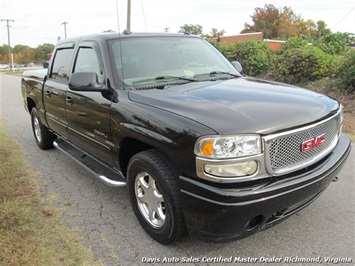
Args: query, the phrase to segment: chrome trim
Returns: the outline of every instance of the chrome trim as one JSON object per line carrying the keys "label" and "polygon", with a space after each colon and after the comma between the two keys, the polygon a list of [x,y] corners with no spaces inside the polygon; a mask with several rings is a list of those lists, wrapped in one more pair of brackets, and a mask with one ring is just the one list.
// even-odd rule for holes
{"label": "chrome trim", "polygon": [[335,118],[340,114],[340,110],[338,110],[336,114],[326,119],[314,124],[300,128],[299,128],[289,131],[279,133],[270,135],[261,138],[267,141],[273,140],[273,139],[281,137],[285,137],[303,131],[313,128],[317,126],[325,123]]}
{"label": "chrome trim", "polygon": [[311,125],[284,132],[266,136],[262,138],[263,140],[263,145],[265,149],[265,162],[266,168],[268,173],[274,176],[277,176],[293,172],[309,166],[320,160],[328,155],[334,148],[336,146],[339,139],[339,134],[335,135],[335,136],[331,143],[329,147],[308,161],[296,166],[290,167],[285,167],[281,169],[274,169],[271,165],[270,151],[271,143],[275,140],[295,135],[299,133],[313,129],[330,121],[334,119],[337,120],[337,130],[338,132],[341,125],[340,112],[340,108],[336,114],[324,120]]}
{"label": "chrome trim", "polygon": [[[264,154],[262,153],[257,155],[240,158],[228,159],[210,159],[202,157],[196,156],[196,170],[197,176],[203,179],[214,182],[221,183],[233,183],[250,181],[270,177],[267,173],[265,166],[264,159]],[[239,177],[221,177],[208,174],[204,171],[204,167],[206,164],[213,165],[220,165],[240,163],[249,161],[256,161],[258,164],[258,168],[256,172],[252,175],[245,176]]]}
{"label": "chrome trim", "polygon": [[[321,153],[304,164],[278,171],[274,171],[269,163],[270,161],[270,149],[270,143],[274,140],[283,137],[291,136],[300,132],[309,130],[328,122],[333,119],[337,120],[338,131],[341,125],[340,108],[334,115],[326,119],[311,125],[280,133],[270,135],[261,137],[262,141],[261,146],[262,153],[255,155],[238,158],[224,159],[215,159],[207,158],[196,155],[196,172],[198,177],[210,181],[220,183],[233,183],[253,181],[289,173],[309,166],[320,160],[330,153],[336,145],[339,139],[339,135],[336,135],[330,146]],[[211,175],[204,171],[204,167],[206,164],[213,165],[229,164],[245,162],[247,161],[257,161],[258,165],[258,170],[253,175],[240,177],[223,177]],[[206,137],[208,136],[202,136],[199,140]]]}
{"label": "chrome trim", "polygon": [[54,147],[60,151],[68,156],[76,162],[86,170],[98,179],[107,185],[113,187],[126,187],[127,183],[123,181],[119,181],[113,180],[107,177],[96,172],[86,165],[79,160],[69,154],[63,149],[60,146],[57,142],[58,141],[54,141],[53,144]]}

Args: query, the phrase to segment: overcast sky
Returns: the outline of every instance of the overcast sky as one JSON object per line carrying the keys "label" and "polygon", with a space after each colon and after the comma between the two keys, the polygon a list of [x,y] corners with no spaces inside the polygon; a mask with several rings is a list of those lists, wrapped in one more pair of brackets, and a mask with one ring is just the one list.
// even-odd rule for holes
{"label": "overcast sky", "polygon": [[[185,24],[198,24],[202,25],[204,33],[209,33],[211,28],[224,29],[227,35],[238,34],[244,27],[244,23],[251,23],[250,17],[256,7],[262,7],[266,4],[272,4],[277,7],[289,6],[297,14],[306,20],[311,19],[315,21],[324,20],[329,28],[334,32],[350,32],[355,33],[355,0],[280,0],[276,1],[246,0],[132,0],[131,25],[131,31],[145,31],[162,32],[166,27],[171,32],[178,32],[181,26]],[[99,33],[107,30],[122,31],[126,28],[126,20],[127,0],[117,0],[118,10],[116,6],[116,0],[0,0],[0,18],[16,20],[10,23],[11,46],[18,44],[28,45],[34,47],[44,43],[56,43],[58,37],[64,38],[64,27],[63,22],[67,22],[67,36],[72,37],[86,34]],[[0,45],[7,44],[7,31],[6,22],[2,21]],[[117,10],[119,19],[117,19]]]}

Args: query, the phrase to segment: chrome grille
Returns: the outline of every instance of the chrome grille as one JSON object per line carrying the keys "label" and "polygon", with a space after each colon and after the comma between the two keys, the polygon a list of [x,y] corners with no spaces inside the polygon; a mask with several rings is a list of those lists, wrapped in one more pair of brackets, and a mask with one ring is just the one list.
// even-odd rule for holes
{"label": "chrome grille", "polygon": [[[303,168],[325,157],[333,149],[337,142],[339,129],[339,115],[335,116],[322,123],[317,124],[297,130],[271,136],[264,138],[266,151],[266,163],[269,173],[274,175],[283,174]],[[324,141],[321,145],[315,145],[315,147],[304,152],[302,152],[302,143],[317,138],[323,134],[325,134]]]}

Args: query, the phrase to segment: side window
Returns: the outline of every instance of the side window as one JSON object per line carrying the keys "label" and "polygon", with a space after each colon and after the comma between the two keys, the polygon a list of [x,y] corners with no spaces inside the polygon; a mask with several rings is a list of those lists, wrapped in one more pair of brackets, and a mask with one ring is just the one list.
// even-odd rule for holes
{"label": "side window", "polygon": [[67,85],[70,72],[71,61],[72,61],[74,49],[61,49],[56,51],[50,75],[50,79],[52,79],[58,82],[63,83]]}
{"label": "side window", "polygon": [[93,48],[87,47],[82,47],[80,48],[79,49],[78,54],[76,59],[74,73],[81,72],[93,72],[97,74],[99,83],[100,82],[101,84],[103,80],[103,76],[101,72],[99,60],[96,52]]}

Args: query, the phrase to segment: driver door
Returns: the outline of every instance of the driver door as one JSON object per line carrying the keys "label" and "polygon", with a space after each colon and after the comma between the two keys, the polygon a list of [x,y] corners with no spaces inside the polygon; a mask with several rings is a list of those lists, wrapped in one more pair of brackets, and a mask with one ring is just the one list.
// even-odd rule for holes
{"label": "driver door", "polygon": [[[112,140],[110,126],[111,101],[103,97],[101,92],[93,92],[73,91],[68,89],[66,96],[66,110],[69,136],[72,142],[86,152],[100,161],[108,165],[112,165],[112,157],[111,153],[112,145]],[[105,75],[99,48],[96,44],[86,42],[79,45],[75,59],[73,73],[82,72],[93,72],[97,74],[98,80],[105,87],[104,80]]]}

